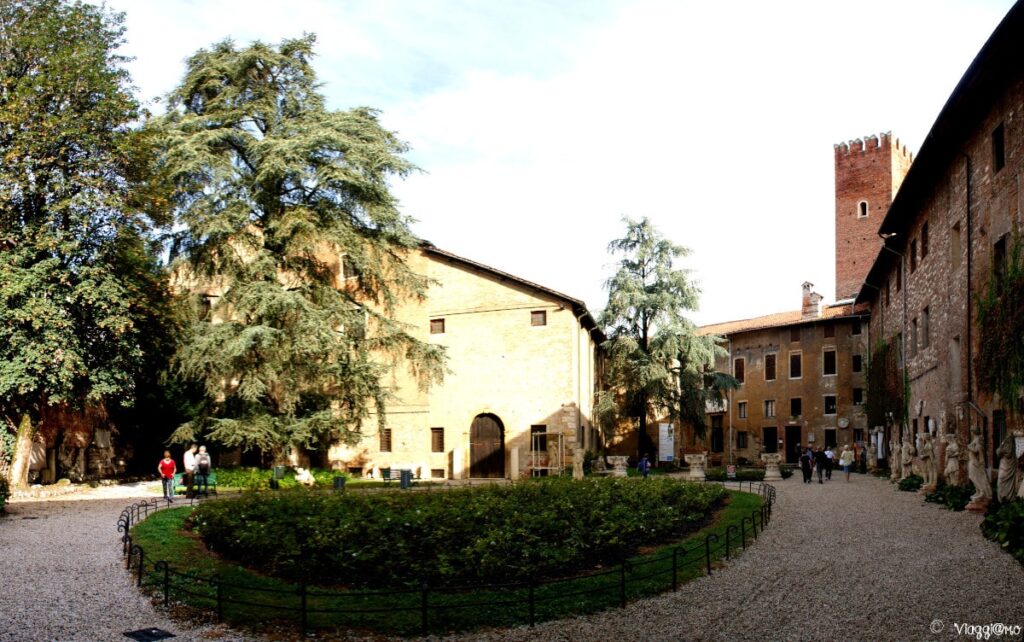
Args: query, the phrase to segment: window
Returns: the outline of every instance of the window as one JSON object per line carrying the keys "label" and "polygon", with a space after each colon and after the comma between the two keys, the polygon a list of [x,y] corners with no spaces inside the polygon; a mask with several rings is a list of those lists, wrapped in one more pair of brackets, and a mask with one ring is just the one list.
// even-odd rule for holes
{"label": "window", "polygon": [[929,319],[930,315],[930,311],[927,305],[922,311],[922,315],[921,319],[922,323],[921,330],[921,349],[928,348],[930,341],[930,323]]}
{"label": "window", "polygon": [[927,257],[928,251],[928,223],[924,222],[922,226],[921,234],[920,239],[921,258],[922,260]]}
{"label": "window", "polygon": [[835,415],[837,411],[836,406],[836,395],[826,395],[824,398],[824,415]]}
{"label": "window", "polygon": [[861,321],[858,319],[856,319],[851,322],[851,335],[861,335],[862,331]]}
{"label": "window", "polygon": [[829,322],[824,324],[824,338],[835,338],[835,327],[834,323]]}
{"label": "window", "polygon": [[825,448],[837,448],[837,430],[834,428],[826,428],[824,432],[825,440]]}
{"label": "window", "polygon": [[855,442],[864,442],[864,429],[855,428],[853,431],[853,438]]}
{"label": "window", "polygon": [[993,245],[993,271],[997,285],[1002,283],[1006,270],[1006,243],[1007,235],[1003,234]]}
{"label": "window", "polygon": [[445,318],[439,318],[437,319],[431,319],[430,324],[430,334],[441,334],[445,333]]}
{"label": "window", "polygon": [[953,268],[959,268],[961,261],[961,232],[960,223],[958,222],[952,226],[950,238],[951,238],[950,247],[950,258]]}
{"label": "window", "polygon": [[790,353],[790,368],[789,366],[790,373],[789,375],[791,379],[797,379],[802,377],[802,353]]}
{"label": "window", "polygon": [[531,326],[544,326],[547,324],[546,319],[546,311],[542,310],[538,311],[531,311]]}
{"label": "window", "polygon": [[531,451],[536,452],[547,452],[548,448],[547,443],[547,429],[546,425],[531,425]]}
{"label": "window", "polygon": [[825,350],[823,354],[823,375],[835,375],[837,370],[836,357],[836,350]]}
{"label": "window", "polygon": [[767,354],[765,357],[765,381],[772,381],[776,379],[776,354]]}
{"label": "window", "polygon": [[895,273],[895,290],[898,294],[902,287],[903,278],[902,269],[902,264],[897,265]]}
{"label": "window", "polygon": [[347,472],[349,476],[355,479],[361,479],[363,476],[363,471],[364,471],[363,467],[348,467]]}
{"label": "window", "polygon": [[852,355],[852,372],[857,373],[862,372],[862,355]]}
{"label": "window", "polygon": [[762,428],[762,442],[765,453],[774,453],[778,452],[778,434],[777,427],[771,426]]}
{"label": "window", "polygon": [[913,239],[910,243],[909,254],[909,264],[910,272],[912,273],[916,270],[917,260],[917,240]]}
{"label": "window", "polygon": [[380,452],[392,452],[392,431],[390,428],[380,429],[379,436],[379,448]]}
{"label": "window", "polygon": [[764,400],[764,418],[771,418],[775,417],[775,400]]}
{"label": "window", "polygon": [[858,218],[866,218],[869,212],[868,203],[865,201],[860,201],[858,204]]}
{"label": "window", "polygon": [[745,358],[736,358],[734,362],[734,376],[740,383],[744,383],[745,379]]}
{"label": "window", "polygon": [[910,355],[915,356],[917,351],[918,341],[918,321],[916,317],[911,320],[911,326],[910,347]]}
{"label": "window", "polygon": [[1004,129],[1003,123],[1000,123],[992,133],[992,151],[993,173],[1000,171],[1005,165],[1005,152]]}
{"label": "window", "polygon": [[748,415],[747,406],[747,401],[742,401],[737,403],[737,414],[740,419],[746,419]]}
{"label": "window", "polygon": [[856,406],[863,405],[863,388],[853,388],[852,393],[853,405]]}
{"label": "window", "polygon": [[888,279],[885,284],[885,290],[884,288],[885,296],[885,305],[888,306],[891,304],[891,288]]}
{"label": "window", "polygon": [[712,415],[711,446],[710,451],[718,453],[724,451],[724,440],[723,419],[722,415]]}
{"label": "window", "polygon": [[792,327],[790,331],[790,342],[800,342],[800,327]]}
{"label": "window", "polygon": [[438,468],[436,469],[431,469],[430,473],[432,478],[441,479],[445,478],[445,468]]}
{"label": "window", "polygon": [[794,418],[800,417],[802,414],[802,398],[791,398],[790,403],[790,416]]}
{"label": "window", "polygon": [[444,427],[431,427],[431,450],[435,453],[441,453],[445,452],[444,439]]}
{"label": "window", "polygon": [[737,449],[744,449],[748,448],[748,433],[745,431],[738,431],[736,436],[737,438]]}

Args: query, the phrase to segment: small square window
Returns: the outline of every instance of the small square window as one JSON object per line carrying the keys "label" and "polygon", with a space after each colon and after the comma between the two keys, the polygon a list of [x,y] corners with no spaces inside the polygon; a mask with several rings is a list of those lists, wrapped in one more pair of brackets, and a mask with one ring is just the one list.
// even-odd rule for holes
{"label": "small square window", "polygon": [[852,372],[858,373],[862,371],[862,355],[852,355]]}
{"label": "small square window", "polygon": [[835,327],[834,323],[824,323],[824,338],[835,338]]}
{"label": "small square window", "polygon": [[790,342],[800,342],[800,327],[792,327],[790,331]]}
{"label": "small square window", "polygon": [[531,311],[531,326],[544,326],[547,324],[547,320],[546,311],[542,310],[538,311]]}
{"label": "small square window", "polygon": [[433,453],[441,453],[445,452],[444,439],[444,427],[431,427],[431,448]]}
{"label": "small square window", "polygon": [[437,479],[441,479],[445,478],[445,468],[431,468],[431,478]]}
{"label": "small square window", "polygon": [[392,452],[392,431],[390,428],[380,429],[379,436],[379,448],[380,452]]}
{"label": "small square window", "polygon": [[439,318],[437,319],[430,319],[430,334],[440,334],[445,333],[445,318]]}
{"label": "small square window", "polygon": [[802,398],[791,398],[791,403],[790,416],[793,418],[799,418],[802,414]]}
{"label": "small square window", "polygon": [[748,448],[748,433],[745,431],[737,431],[737,449],[744,449]]}
{"label": "small square window", "polygon": [[742,401],[737,403],[737,410],[738,418],[742,419],[746,419],[748,416],[747,405],[747,401]]}
{"label": "small square window", "polygon": [[853,388],[852,393],[853,405],[858,406],[863,404],[863,388]]}
{"label": "small square window", "polygon": [[837,412],[837,399],[835,395],[826,395],[824,398],[824,415],[835,415]]}
{"label": "small square window", "polygon": [[861,335],[862,331],[862,327],[860,319],[856,319],[851,322],[851,335]]}

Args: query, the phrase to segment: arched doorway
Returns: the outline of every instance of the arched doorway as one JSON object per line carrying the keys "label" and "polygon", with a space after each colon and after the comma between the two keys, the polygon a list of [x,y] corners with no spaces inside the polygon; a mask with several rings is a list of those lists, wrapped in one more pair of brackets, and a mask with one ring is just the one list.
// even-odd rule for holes
{"label": "arched doorway", "polygon": [[504,430],[502,422],[497,416],[490,414],[481,414],[474,418],[470,432],[470,478],[504,478],[505,474],[504,437]]}

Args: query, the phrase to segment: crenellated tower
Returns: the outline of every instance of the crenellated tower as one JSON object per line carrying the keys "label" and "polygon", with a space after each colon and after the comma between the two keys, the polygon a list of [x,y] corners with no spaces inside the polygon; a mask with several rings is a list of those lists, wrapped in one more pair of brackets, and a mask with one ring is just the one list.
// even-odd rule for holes
{"label": "crenellated tower", "polygon": [[835,250],[836,301],[856,297],[882,243],[877,233],[883,219],[913,160],[912,155],[889,131],[878,135],[870,135],[863,138],[834,145],[835,155]]}

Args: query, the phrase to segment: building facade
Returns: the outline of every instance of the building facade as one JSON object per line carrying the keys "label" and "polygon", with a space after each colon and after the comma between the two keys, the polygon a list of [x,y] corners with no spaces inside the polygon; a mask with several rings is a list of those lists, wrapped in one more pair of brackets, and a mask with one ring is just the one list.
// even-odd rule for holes
{"label": "building facade", "polygon": [[415,328],[421,339],[446,347],[448,372],[442,383],[422,391],[400,363],[393,369],[391,385],[396,398],[389,404],[384,429],[378,430],[376,418],[368,422],[363,440],[354,446],[334,446],[327,455],[332,466],[362,476],[379,475],[382,468],[410,468],[426,478],[518,478],[523,476],[555,474],[570,466],[576,448],[594,449],[599,437],[590,419],[600,369],[603,335],[582,301],[426,244],[410,260],[410,268],[432,280],[424,301],[409,301],[396,311],[397,318]]}
{"label": "building facade", "polygon": [[970,438],[970,427],[982,428],[988,465],[997,466],[995,450],[1007,433],[1007,406],[1017,400],[998,400],[978,387],[974,365],[980,347],[976,302],[1004,266],[1021,223],[1021,182],[1024,174],[1024,70],[1019,63],[1024,52],[1024,6],[1015,4],[975,59],[941,111],[879,230],[886,239],[856,299],[870,306],[872,334],[895,346],[908,393],[906,419],[886,426],[885,444],[899,436],[918,443],[923,432],[957,434],[962,450]]}
{"label": "building facade", "polygon": [[801,310],[701,327],[701,333],[719,336],[727,354],[716,362],[716,370],[731,373],[739,382],[739,388],[730,392],[724,405],[709,411],[705,442],[712,465],[756,463],[762,453],[783,453],[785,462],[796,463],[802,446],[839,446],[865,440],[867,427],[863,407],[865,397],[864,376],[868,343],[866,309],[856,310],[851,302],[822,307],[821,296],[811,290],[813,284],[803,283]]}

